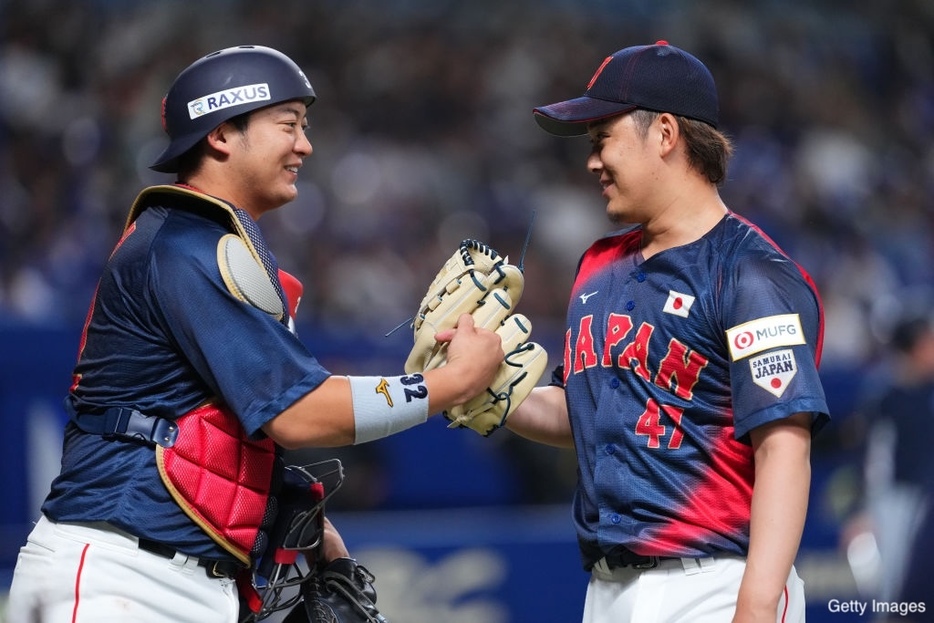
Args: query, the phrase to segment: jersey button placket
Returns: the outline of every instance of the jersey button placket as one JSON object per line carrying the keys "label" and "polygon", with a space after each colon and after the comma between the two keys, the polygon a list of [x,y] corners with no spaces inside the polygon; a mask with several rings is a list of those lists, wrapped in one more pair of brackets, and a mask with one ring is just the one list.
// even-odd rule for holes
{"label": "jersey button placket", "polygon": [[[639,284],[644,283],[646,279],[646,275],[644,271],[638,270],[631,274]],[[628,300],[625,306],[627,311],[631,311],[635,308],[636,304],[635,300]]]}

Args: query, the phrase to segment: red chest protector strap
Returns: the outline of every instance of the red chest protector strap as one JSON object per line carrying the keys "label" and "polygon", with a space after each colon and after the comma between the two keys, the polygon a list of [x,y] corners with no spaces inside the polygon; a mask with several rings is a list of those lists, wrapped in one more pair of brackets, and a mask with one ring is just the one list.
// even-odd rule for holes
{"label": "red chest protector strap", "polygon": [[257,441],[249,438],[236,417],[225,409],[209,403],[183,415],[177,421],[179,435],[171,447],[156,446],[157,465],[163,482],[182,510],[216,542],[246,565],[251,565],[250,553],[263,520],[269,494],[275,460],[275,444],[270,438]]}

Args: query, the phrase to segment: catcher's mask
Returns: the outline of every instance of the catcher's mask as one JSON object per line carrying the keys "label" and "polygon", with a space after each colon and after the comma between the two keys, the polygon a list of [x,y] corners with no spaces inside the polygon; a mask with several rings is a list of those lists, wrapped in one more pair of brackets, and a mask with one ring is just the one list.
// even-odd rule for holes
{"label": "catcher's mask", "polygon": [[314,560],[306,560],[322,543],[324,532],[324,504],[341,486],[344,478],[342,465],[339,459],[331,459],[303,466],[285,465],[281,492],[277,497],[279,506],[276,520],[270,533],[270,543],[265,554],[258,562],[253,573],[253,589],[261,602],[250,605],[251,615],[240,621],[258,621],[277,611],[293,608],[301,599],[300,585],[311,579]]}
{"label": "catcher's mask", "polygon": [[158,172],[178,172],[179,158],[224,121],[256,109],[291,100],[302,100],[307,108],[314,102],[316,95],[308,79],[295,62],[277,50],[264,46],[244,45],[223,49],[209,54],[196,61],[178,75],[162,102],[162,125],[171,142],[150,167]]}

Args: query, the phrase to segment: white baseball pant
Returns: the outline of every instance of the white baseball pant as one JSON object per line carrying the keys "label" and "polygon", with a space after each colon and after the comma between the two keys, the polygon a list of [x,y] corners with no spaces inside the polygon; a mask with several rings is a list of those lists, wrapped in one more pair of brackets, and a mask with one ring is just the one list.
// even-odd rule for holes
{"label": "white baseball pant", "polygon": [[[594,567],[586,594],[582,623],[721,623],[730,621],[734,615],[739,587],[745,568],[745,559],[738,557],[718,557],[714,558],[687,558],[662,560],[656,568],[642,570],[628,567],[609,569],[603,559]],[[803,582],[792,568],[776,614],[776,623],[805,623],[805,602]]]}
{"label": "white baseball pant", "polygon": [[237,623],[239,603],[235,582],[231,579],[207,577],[204,567],[197,566],[197,559],[178,553],[172,560],[138,548],[138,539],[101,522],[75,524],[54,522],[43,516],[39,520],[20,551],[13,577],[7,609],[7,623],[163,623],[167,621],[199,623]]}

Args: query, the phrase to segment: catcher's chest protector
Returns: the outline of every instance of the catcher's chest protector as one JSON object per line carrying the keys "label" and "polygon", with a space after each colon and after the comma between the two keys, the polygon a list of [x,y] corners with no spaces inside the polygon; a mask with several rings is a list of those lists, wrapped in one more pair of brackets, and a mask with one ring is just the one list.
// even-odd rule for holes
{"label": "catcher's chest protector", "polygon": [[[246,565],[252,564],[250,554],[262,524],[269,498],[276,453],[275,443],[269,439],[251,440],[235,415],[226,408],[209,403],[182,416],[177,420],[178,436],[172,447],[156,446],[158,468],[163,482],[183,511],[217,543]],[[218,263],[225,284],[235,297],[268,313],[283,323],[289,322],[288,305],[274,265],[264,243],[253,230],[255,225],[227,203],[179,184],[145,188],[134,203],[127,220],[128,227],[143,210],[165,198],[169,205],[184,203],[187,208],[226,216],[232,233],[221,238],[218,247]]]}
{"label": "catcher's chest protector", "polygon": [[168,448],[156,446],[157,465],[163,482],[183,511],[216,542],[246,565],[250,564],[250,553],[264,516],[270,489],[275,458],[275,443],[268,438],[258,441],[249,439],[235,415],[211,403],[191,411],[177,420],[178,436],[174,445]]}

